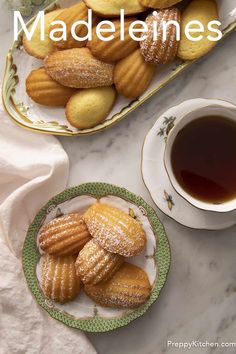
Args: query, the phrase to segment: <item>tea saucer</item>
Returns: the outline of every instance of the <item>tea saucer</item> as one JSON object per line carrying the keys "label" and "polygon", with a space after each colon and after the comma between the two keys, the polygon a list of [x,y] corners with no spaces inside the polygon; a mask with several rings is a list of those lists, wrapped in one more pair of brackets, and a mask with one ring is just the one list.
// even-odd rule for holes
{"label": "tea saucer", "polygon": [[[202,99],[198,98],[196,99],[188,100],[167,110],[164,114],[160,116],[155,124],[146,136],[142,151],[142,174],[143,180],[156,206],[164,213],[181,224],[188,227],[196,229],[219,230],[233,226],[236,222],[236,211],[222,213],[202,210],[193,206],[177,193],[171,184],[164,165],[164,155],[166,140],[169,132],[173,126],[173,122],[179,119],[186,113],[198,108],[221,103],[222,105],[222,100],[212,99]],[[224,101],[224,106],[236,109],[235,105]]]}

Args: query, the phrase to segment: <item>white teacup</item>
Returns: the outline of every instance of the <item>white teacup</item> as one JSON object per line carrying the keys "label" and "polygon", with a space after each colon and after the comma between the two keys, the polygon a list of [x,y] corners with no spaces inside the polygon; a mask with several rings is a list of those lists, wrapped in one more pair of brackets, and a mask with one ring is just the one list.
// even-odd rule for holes
{"label": "white teacup", "polygon": [[[176,191],[179,194],[191,204],[196,207],[200,209],[217,212],[227,212],[232,211],[236,209],[236,199],[231,200],[218,204],[209,203],[201,200],[197,199],[185,191],[181,186],[177,180],[175,176],[172,168],[171,157],[171,153],[174,141],[178,134],[186,125],[195,120],[202,117],[211,116],[221,116],[232,120],[236,123],[236,109],[232,108],[232,105],[224,101],[218,100],[218,104],[211,105],[204,107],[199,108],[189,112],[184,115],[179,119],[173,123],[173,126],[169,133],[167,138],[165,151],[164,156],[164,164],[171,183],[173,187]],[[236,157],[235,162],[236,164]]]}

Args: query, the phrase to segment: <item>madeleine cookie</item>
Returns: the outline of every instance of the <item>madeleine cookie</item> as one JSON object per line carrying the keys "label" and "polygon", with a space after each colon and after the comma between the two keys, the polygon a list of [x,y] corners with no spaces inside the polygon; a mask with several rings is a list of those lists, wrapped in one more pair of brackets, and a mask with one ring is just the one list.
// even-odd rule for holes
{"label": "madeleine cookie", "polygon": [[124,263],[120,268],[113,276],[110,280],[94,285],[86,284],[84,288],[87,295],[94,301],[100,305],[105,307],[118,308],[136,308],[144,304],[147,300],[150,295],[151,290],[151,286],[147,274],[142,269],[134,265],[128,263]]}
{"label": "madeleine cookie", "polygon": [[142,5],[149,8],[157,9],[161,9],[168,8],[182,1],[183,0],[139,0],[141,4]]}
{"label": "madeleine cookie", "polygon": [[43,256],[42,277],[42,289],[45,296],[46,297],[57,302],[64,303],[68,302],[74,299],[79,294],[81,286],[81,282],[79,278],[76,274],[75,268],[75,264],[76,256],[59,257],[47,254]]}
{"label": "madeleine cookie", "polygon": [[[66,28],[66,40],[53,41],[53,44],[60,49],[66,49],[86,46],[87,40],[82,41],[78,41],[74,39],[71,33],[71,28],[73,24],[77,21],[88,21],[88,8],[82,1],[70,7],[63,10],[55,19],[55,21],[64,21]],[[78,37],[82,38],[86,36],[88,31],[87,27],[83,24],[77,26],[75,32]],[[50,30],[53,31],[55,38],[60,38],[62,34],[60,30],[62,25],[58,24],[55,24],[51,26]],[[96,15],[93,15],[93,23],[94,25],[97,21]]]}
{"label": "madeleine cookie", "polygon": [[[94,56],[103,61],[108,62],[114,62],[126,57],[136,49],[139,45],[138,41],[134,41],[129,34],[129,28],[132,23],[137,19],[134,18],[127,18],[124,22],[124,40],[120,40],[120,33],[121,25],[120,20],[113,20],[112,22],[115,28],[115,32],[113,33],[114,39],[108,41],[100,40],[96,34],[96,28],[93,29],[92,36],[92,40],[88,42],[88,46]],[[106,32],[108,33],[103,33],[103,37],[109,37],[112,33]],[[102,28],[106,29],[111,27],[105,24]],[[140,28],[139,26],[134,28]]]}
{"label": "madeleine cookie", "polygon": [[80,252],[78,256],[75,264],[77,276],[78,275],[84,284],[91,284],[95,285],[102,281],[105,281],[111,278],[115,272],[119,269],[124,260],[122,256],[108,252],[101,247],[94,239],[88,242]]}
{"label": "madeleine cookie", "polygon": [[[181,28],[181,40],[179,46],[178,53],[178,57],[184,60],[193,60],[198,58],[202,56],[211,50],[215,46],[217,42],[210,40],[206,37],[210,35],[213,37],[218,35],[208,30],[208,22],[219,19],[217,4],[215,0],[193,0],[187,7],[183,13],[182,17]],[[185,34],[185,29],[187,25],[190,21],[200,21],[205,28],[204,32],[190,33],[193,38],[202,35],[204,38],[198,41],[193,41],[188,39]],[[193,25],[189,28],[200,28],[196,25]]]}
{"label": "madeleine cookie", "polygon": [[154,75],[155,71],[155,67],[151,64],[146,62],[142,56],[139,49],[138,49],[127,57],[118,62],[115,67],[114,76],[114,80],[117,91],[121,94],[127,97],[132,98],[136,98],[143,94],[149,85]]}
{"label": "madeleine cookie", "polygon": [[42,105],[49,106],[65,106],[71,96],[75,93],[75,89],[69,88],[61,85],[52,79],[46,72],[44,68],[40,68],[32,71],[28,76],[26,80],[26,91],[29,97],[35,102]]}
{"label": "madeleine cookie", "polygon": [[55,80],[61,84],[65,86],[77,88],[89,88],[94,87],[109,86],[113,84],[113,77],[114,65],[103,62],[97,59],[93,56],[88,48],[73,48],[75,49],[70,49],[53,53],[47,57],[44,64],[46,72]]}
{"label": "madeleine cookie", "polygon": [[[41,30],[40,21],[37,25],[31,40],[28,40],[24,34],[23,41],[23,45],[26,52],[30,55],[35,57],[39,59],[43,59],[49,54],[56,50],[55,46],[54,46],[49,37],[50,27],[51,23],[62,11],[63,10],[59,9],[45,14],[44,18],[45,28],[45,36],[44,40],[41,40]],[[32,25],[31,25],[28,30],[32,29]]]}
{"label": "madeleine cookie", "polygon": [[79,129],[86,129],[91,128],[97,125],[106,119],[114,104],[117,94],[115,89],[112,85],[108,87],[102,87],[86,89],[80,91],[71,97],[66,107],[66,117],[70,124],[75,127]]}
{"label": "madeleine cookie", "polygon": [[88,7],[92,9],[94,12],[103,17],[113,17],[120,16],[120,10],[124,8],[125,14],[126,15],[131,15],[140,13],[145,11],[145,7],[142,6],[138,0],[128,0],[130,1],[124,0],[84,0],[84,1]]}
{"label": "madeleine cookie", "polygon": [[99,244],[102,247],[106,250],[112,253],[116,253],[128,257],[137,255],[141,253],[145,247],[146,243],[146,234],[139,222],[124,212],[109,205],[99,203],[95,203],[85,212],[84,217],[85,222],[91,235]]}
{"label": "madeleine cookie", "polygon": [[[167,9],[158,11],[157,10],[156,14],[150,14],[145,21],[147,25],[148,29],[147,37],[144,41],[140,42],[141,52],[146,62],[154,64],[165,64],[174,60],[177,54],[178,48],[178,42],[176,36],[176,26],[173,24],[168,24],[166,32],[166,41],[163,41],[163,22],[174,21],[180,23],[180,11],[176,8]],[[153,21],[156,21],[158,30],[157,31],[157,37],[154,41]]]}
{"label": "madeleine cookie", "polygon": [[39,232],[39,245],[42,250],[47,253],[59,256],[65,256],[70,255],[77,254],[91,238],[86,225],[81,215],[77,214],[70,214],[54,219],[47,224],[42,227]]}

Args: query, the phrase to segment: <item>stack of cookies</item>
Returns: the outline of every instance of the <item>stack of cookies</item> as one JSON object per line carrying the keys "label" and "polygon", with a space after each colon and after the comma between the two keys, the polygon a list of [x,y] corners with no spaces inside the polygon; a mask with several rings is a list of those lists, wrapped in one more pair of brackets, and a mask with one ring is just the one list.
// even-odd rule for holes
{"label": "stack of cookies", "polygon": [[[158,69],[158,65],[173,62],[177,56],[183,60],[193,60],[208,52],[217,42],[208,40],[209,31],[207,25],[209,21],[218,19],[217,5],[215,0],[192,0],[182,14],[177,5],[183,0],[132,0],[128,1],[120,0],[85,0],[65,9],[58,9],[45,15],[45,41],[40,41],[40,26],[37,27],[33,37],[29,42],[25,36],[22,42],[27,53],[39,59],[44,59],[43,67],[32,71],[26,79],[26,93],[38,104],[49,106],[66,106],[65,113],[70,124],[79,129],[85,129],[94,127],[106,119],[113,107],[118,94],[131,98],[137,98],[145,92]],[[92,40],[75,41],[71,34],[71,29],[76,21],[88,21],[88,9],[93,9],[93,23]],[[186,37],[184,29],[187,22],[200,20],[205,25],[204,30],[201,34],[204,38],[199,42],[191,41]],[[115,30],[113,39],[108,41],[101,40],[96,34],[96,26],[105,18],[109,18]],[[131,37],[129,31],[130,25],[140,17],[144,18],[148,31],[144,40],[138,41]],[[178,40],[176,24],[169,24],[165,33],[166,38],[163,42],[163,22],[174,21],[181,26],[181,41]],[[61,39],[60,24],[50,25],[53,20],[66,23],[67,39]],[[121,40],[120,31],[121,23],[118,17],[122,8],[125,12],[124,27],[124,39]],[[82,24],[76,27],[76,35],[80,37],[86,37],[87,27]],[[52,30],[57,41],[50,40],[49,35]],[[111,32],[103,33],[103,37],[110,37]],[[138,22],[134,29],[141,29]],[[106,30],[104,23],[102,28]],[[107,25],[108,30],[111,25]]]}
{"label": "stack of cookies", "polygon": [[39,234],[39,248],[43,251],[42,274],[41,284],[43,292],[47,298],[57,302],[64,303],[71,301],[79,295],[82,285],[86,294],[94,301],[102,306],[116,308],[135,308],[144,304],[150,295],[151,287],[148,277],[144,270],[127,262],[128,257],[139,255],[144,250],[146,243],[146,234],[141,224],[129,215],[115,207],[97,202],[93,205],[82,215],[75,213],[62,216],[53,220],[41,228]]}

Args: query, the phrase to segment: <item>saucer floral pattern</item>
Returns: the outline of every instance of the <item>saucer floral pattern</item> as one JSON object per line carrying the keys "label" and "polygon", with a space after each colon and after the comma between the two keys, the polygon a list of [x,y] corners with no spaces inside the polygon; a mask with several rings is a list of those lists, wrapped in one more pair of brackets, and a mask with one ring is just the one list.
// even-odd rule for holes
{"label": "saucer floral pattern", "polygon": [[164,137],[165,143],[166,141],[170,131],[174,126],[174,123],[176,119],[177,118],[172,116],[170,117],[164,117],[164,120],[163,125],[160,129],[157,135],[161,137]]}

